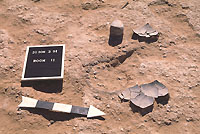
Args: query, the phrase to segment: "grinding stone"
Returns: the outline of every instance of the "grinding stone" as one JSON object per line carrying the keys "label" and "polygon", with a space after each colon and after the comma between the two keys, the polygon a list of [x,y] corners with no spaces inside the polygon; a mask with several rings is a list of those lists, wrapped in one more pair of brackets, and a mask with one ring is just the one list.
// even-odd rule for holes
{"label": "grinding stone", "polygon": [[112,22],[110,28],[110,35],[113,36],[118,36],[123,35],[124,26],[122,22],[120,20],[116,20]]}

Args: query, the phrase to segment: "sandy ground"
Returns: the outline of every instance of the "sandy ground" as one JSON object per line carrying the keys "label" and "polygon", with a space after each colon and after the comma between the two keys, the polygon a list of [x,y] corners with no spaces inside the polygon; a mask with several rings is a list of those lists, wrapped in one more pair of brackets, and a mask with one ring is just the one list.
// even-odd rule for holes
{"label": "sandy ground", "polygon": [[[42,134],[46,133],[51,134],[146,134],[184,134],[200,134],[200,129],[200,44],[200,0],[194,0],[129,0],[129,4],[125,8],[120,9],[128,0],[42,0],[36,2],[29,0],[0,0],[0,112],[0,134],[32,134],[37,133]],[[32,87],[22,86],[20,81],[24,62],[26,47],[34,45],[44,45],[48,44],[66,44],[65,63],[65,71],[63,83],[63,88],[59,89],[55,83],[50,82],[38,83],[34,83]],[[118,97],[118,93],[129,87],[139,84],[148,83],[157,80],[168,86],[170,97],[168,104],[164,105],[155,103],[153,111],[144,116],[133,112],[128,102],[121,102]],[[87,107],[93,105],[106,113],[104,118],[87,119],[87,118],[69,114],[52,112],[44,110],[24,110],[18,111],[17,107],[21,100],[22,95],[27,96],[46,101],[57,102]],[[133,29],[143,26],[145,23],[150,23],[160,34],[158,41],[149,44],[144,42],[140,42],[131,39]],[[124,24],[124,36],[122,44],[113,47],[108,44],[110,23],[116,19],[120,19]]]}

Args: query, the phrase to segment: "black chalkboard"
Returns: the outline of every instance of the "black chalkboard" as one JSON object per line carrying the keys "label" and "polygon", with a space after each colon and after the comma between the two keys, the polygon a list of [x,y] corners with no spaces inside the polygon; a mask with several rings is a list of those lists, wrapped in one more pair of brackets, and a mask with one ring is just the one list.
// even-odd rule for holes
{"label": "black chalkboard", "polygon": [[64,62],[65,45],[47,45],[43,46],[29,46],[27,47],[26,58],[24,63],[24,67],[22,76],[22,80],[30,80],[49,79],[61,79],[63,78]]}

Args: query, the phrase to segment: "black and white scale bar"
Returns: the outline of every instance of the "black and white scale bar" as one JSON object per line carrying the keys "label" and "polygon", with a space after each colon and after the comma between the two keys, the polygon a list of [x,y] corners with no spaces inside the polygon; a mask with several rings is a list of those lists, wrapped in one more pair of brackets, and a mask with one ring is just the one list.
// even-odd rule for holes
{"label": "black and white scale bar", "polygon": [[103,112],[91,105],[90,106],[89,108],[82,107],[69,105],[67,104],[58,103],[54,103],[50,102],[37,100],[32,98],[22,96],[22,101],[18,106],[18,107],[22,107],[37,108],[47,109],[47,110],[63,112],[69,113],[73,113],[78,114],[85,115],[88,117],[86,118],[101,116],[105,115],[105,113]]}

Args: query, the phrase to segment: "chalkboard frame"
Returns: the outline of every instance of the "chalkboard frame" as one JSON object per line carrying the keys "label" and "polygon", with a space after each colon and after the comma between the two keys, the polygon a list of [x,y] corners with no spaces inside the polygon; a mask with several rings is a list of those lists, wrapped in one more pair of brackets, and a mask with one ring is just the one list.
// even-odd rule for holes
{"label": "chalkboard frame", "polygon": [[[54,45],[41,45],[31,46],[27,46],[26,51],[26,55],[25,57],[23,69],[21,81],[25,81],[38,80],[54,80],[59,79],[57,80],[65,78],[64,77],[64,66],[65,50],[65,44],[56,44]],[[56,46],[61,46],[63,47],[62,52],[62,59],[61,72],[60,76],[44,77],[37,77],[29,78],[25,78],[25,74],[27,62],[29,51],[30,48],[39,47],[58,47]]]}

